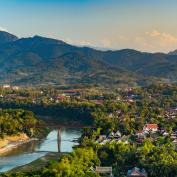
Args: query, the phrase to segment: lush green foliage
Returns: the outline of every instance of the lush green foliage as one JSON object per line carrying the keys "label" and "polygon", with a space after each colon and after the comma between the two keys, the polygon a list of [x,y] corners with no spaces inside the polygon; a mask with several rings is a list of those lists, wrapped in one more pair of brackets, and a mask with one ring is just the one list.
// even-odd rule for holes
{"label": "lush green foliage", "polygon": [[38,137],[43,130],[32,130],[32,128],[28,128],[34,126],[37,124],[41,123],[43,123],[38,121],[32,112],[23,110],[21,109],[6,109],[4,110],[0,110],[0,137],[2,138],[7,135],[16,135],[19,133],[25,133],[30,136],[34,136],[38,135]]}
{"label": "lush green foliage", "polygon": [[[4,42],[10,42],[5,45],[0,45],[0,49],[1,57],[0,55],[1,68],[0,83],[5,83],[3,82],[14,84],[30,85],[34,84],[37,85],[50,84],[55,85],[72,84],[76,84],[80,83],[85,84],[98,84],[110,86],[117,85],[132,85],[130,86],[141,85],[156,80],[161,80],[165,78],[169,81],[176,81],[177,75],[177,55],[171,55],[158,53],[154,54],[148,53],[143,53],[138,51],[126,49],[127,50],[111,51],[101,51],[90,48],[72,46],[62,41],[36,36],[32,38],[23,38],[16,41],[13,36],[12,40],[4,40]],[[0,32],[0,38],[5,35]]]}
{"label": "lush green foliage", "polygon": [[[150,133],[139,141],[136,135],[136,132],[143,129],[143,126],[147,123],[155,123],[159,125],[159,130],[163,130],[170,134],[177,130],[177,114],[170,116],[170,110],[177,107],[177,85],[165,85],[152,85],[148,87],[122,90],[118,90],[113,95],[102,97],[104,100],[103,104],[95,104],[90,100],[101,97],[93,95],[81,100],[74,98],[67,102],[54,103],[46,101],[39,104],[40,106],[46,109],[46,114],[48,109],[54,114],[55,112],[59,115],[65,115],[70,116],[72,120],[79,120],[86,123],[92,124],[96,127],[92,129],[85,129],[82,137],[80,141],[79,149],[76,149],[73,153],[64,156],[57,162],[51,162],[46,168],[36,172],[24,174],[15,174],[16,176],[20,175],[33,176],[74,176],[94,176],[97,174],[90,172],[90,167],[94,167],[99,164],[102,166],[112,166],[114,171],[114,175],[121,177],[125,176],[128,170],[136,166],[146,169],[149,177],[172,177],[177,176],[177,153],[175,145],[170,136],[163,136],[160,131],[154,134]],[[124,141],[120,142],[116,141],[110,141],[104,144],[99,144],[97,141],[101,134],[108,136],[112,131],[116,132],[118,129],[128,141],[128,144]],[[26,106],[27,109],[32,108],[37,110],[38,104],[32,104],[28,102],[18,102],[17,100],[9,102],[1,99],[1,104],[4,106]],[[77,118],[73,119],[72,112]]]}
{"label": "lush green foliage", "polygon": [[81,149],[79,148],[75,150],[75,151],[68,155],[63,156],[58,162],[52,162],[45,168],[38,172],[30,173],[25,173],[9,174],[5,174],[1,176],[4,177],[23,177],[27,176],[36,177],[80,177],[98,177],[99,175],[94,172],[93,172],[92,168],[97,164],[98,166],[99,162],[99,161],[93,149]]}

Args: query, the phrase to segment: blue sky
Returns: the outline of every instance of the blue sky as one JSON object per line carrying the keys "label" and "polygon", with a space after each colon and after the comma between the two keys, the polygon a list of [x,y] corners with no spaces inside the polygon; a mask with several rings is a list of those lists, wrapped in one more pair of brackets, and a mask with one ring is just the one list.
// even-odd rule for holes
{"label": "blue sky", "polygon": [[32,36],[36,34],[61,39],[73,44],[82,45],[87,45],[106,48],[120,49],[125,48],[132,48],[144,51],[148,51],[152,52],[159,51],[167,52],[171,50],[177,49],[177,0],[0,0],[0,29],[5,29],[8,31],[21,37]]}

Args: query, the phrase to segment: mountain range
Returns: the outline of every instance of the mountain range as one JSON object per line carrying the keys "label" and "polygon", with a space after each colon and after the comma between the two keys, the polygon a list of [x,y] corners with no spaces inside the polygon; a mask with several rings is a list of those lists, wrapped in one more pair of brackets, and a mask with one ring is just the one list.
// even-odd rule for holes
{"label": "mountain range", "polygon": [[51,85],[86,84],[96,84],[109,86],[114,85],[131,85],[131,86],[148,84],[154,81],[171,82],[177,82],[177,51],[171,52],[169,54],[161,53],[151,53],[136,51],[137,50],[126,49],[114,51],[110,50],[104,51],[99,50],[88,47],[79,47],[68,44],[63,41],[40,36],[36,36],[27,38],[19,38],[12,34],[0,30],[0,84],[27,85]]}

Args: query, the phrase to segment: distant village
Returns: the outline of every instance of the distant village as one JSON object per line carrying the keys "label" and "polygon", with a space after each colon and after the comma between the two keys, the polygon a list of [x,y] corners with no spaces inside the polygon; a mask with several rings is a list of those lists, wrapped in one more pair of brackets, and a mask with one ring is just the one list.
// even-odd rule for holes
{"label": "distant village", "polygon": [[[162,129],[161,130],[159,129],[157,124],[146,124],[143,129],[144,130],[139,131],[135,134],[136,138],[136,141],[138,144],[143,142],[143,138],[144,139],[149,135],[151,134],[154,139],[155,140],[160,134],[160,136],[169,137],[176,146],[177,148],[177,131],[169,133]],[[105,145],[106,143],[117,142],[122,142],[126,144],[130,143],[132,142],[130,138],[130,136],[122,135],[120,131],[116,131],[118,132],[112,132],[108,135],[100,135],[98,139],[97,138],[96,143],[99,143],[101,145]]]}

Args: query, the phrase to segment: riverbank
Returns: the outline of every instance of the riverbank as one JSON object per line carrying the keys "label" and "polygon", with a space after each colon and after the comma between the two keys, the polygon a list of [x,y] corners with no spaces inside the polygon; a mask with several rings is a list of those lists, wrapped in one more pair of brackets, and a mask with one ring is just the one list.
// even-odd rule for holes
{"label": "riverbank", "polygon": [[9,173],[24,172],[28,172],[37,171],[46,166],[50,161],[54,161],[58,160],[61,156],[62,155],[67,154],[65,153],[58,153],[53,152],[49,153],[42,157],[28,164],[21,166],[15,168],[9,171]]}
{"label": "riverbank", "polygon": [[63,153],[58,153],[58,144],[57,137],[58,131],[56,130],[51,130],[47,137],[43,139],[39,139],[38,141],[32,141],[21,146],[1,156],[0,157],[0,173],[7,172],[7,171],[11,172],[12,168],[18,172],[19,171],[27,171],[37,170],[45,166],[50,161],[57,160],[61,157],[60,156],[67,153],[72,152],[73,147],[78,144],[75,142],[73,142],[73,140],[78,139],[81,135],[81,131],[77,129],[63,129],[62,131],[61,148],[61,152]]}
{"label": "riverbank", "polygon": [[0,156],[1,156],[7,153],[16,148],[17,148],[22,145],[29,142],[34,140],[35,139],[30,139],[26,134],[22,133],[21,134],[13,136],[7,136],[3,139],[0,139]]}

